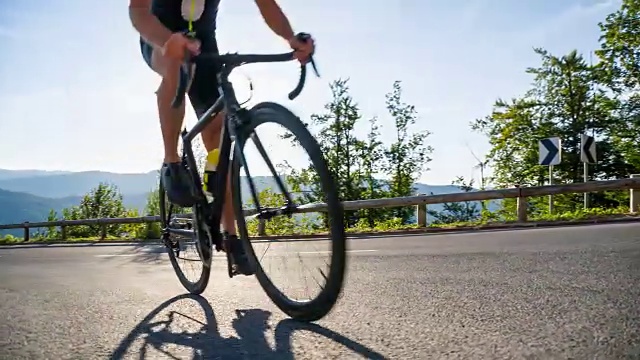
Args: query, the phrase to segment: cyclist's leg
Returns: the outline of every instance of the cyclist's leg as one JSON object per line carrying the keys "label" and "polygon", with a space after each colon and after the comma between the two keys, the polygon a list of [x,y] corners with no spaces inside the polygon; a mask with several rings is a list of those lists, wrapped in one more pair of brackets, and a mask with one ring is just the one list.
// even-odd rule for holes
{"label": "cyclist's leg", "polygon": [[159,74],[162,78],[159,88],[156,92],[158,109],[164,146],[164,158],[161,173],[161,180],[166,189],[169,200],[174,203],[184,207],[191,207],[195,200],[193,195],[190,177],[186,170],[181,164],[177,150],[178,140],[185,113],[185,107],[184,102],[179,109],[172,108],[171,103],[174,97],[178,83],[180,63],[162,56],[160,51],[141,39],[141,50],[145,60],[152,70]]}
{"label": "cyclist's leg", "polygon": [[[194,109],[198,118],[212,106],[219,97],[218,85],[216,76],[219,68],[210,62],[197,62],[193,81],[189,92],[189,96]],[[241,241],[237,238],[236,231],[236,225],[231,194],[232,191],[229,172],[226,189],[226,193],[221,222],[224,229],[228,234],[231,246],[230,251],[237,266],[240,273],[247,275],[255,274],[255,269],[251,266]],[[224,112],[220,112],[211,123],[204,128],[201,134],[204,145],[207,152],[220,147],[221,131],[223,122]],[[207,52],[211,51],[218,52],[214,44],[208,44],[204,41],[201,48]]]}

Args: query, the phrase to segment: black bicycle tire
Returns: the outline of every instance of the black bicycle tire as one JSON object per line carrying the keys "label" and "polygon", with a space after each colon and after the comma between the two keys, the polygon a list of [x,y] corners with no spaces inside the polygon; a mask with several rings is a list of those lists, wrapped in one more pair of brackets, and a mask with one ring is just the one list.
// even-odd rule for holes
{"label": "black bicycle tire", "polygon": [[249,123],[244,126],[237,138],[247,139],[256,127],[265,123],[276,123],[284,127],[296,137],[311,159],[320,179],[322,190],[326,193],[330,226],[330,238],[332,246],[331,264],[325,287],[316,298],[304,303],[297,302],[286,297],[273,283],[264,271],[258,260],[250,241],[243,213],[240,183],[240,161],[239,154],[234,154],[231,168],[232,172],[231,176],[233,193],[233,202],[239,234],[252,258],[256,263],[256,278],[267,295],[281,311],[296,320],[310,322],[319,320],[328,314],[333,308],[341,295],[345,277],[347,263],[346,250],[346,235],[344,227],[344,210],[337,193],[335,181],[329,170],[318,143],[299,118],[284,107],[276,103],[264,102],[256,105],[248,111]]}
{"label": "black bicycle tire", "polygon": [[[203,265],[199,280],[196,282],[191,282],[187,279],[179,265],[175,256],[175,254],[171,248],[165,245],[171,264],[178,279],[182,285],[189,293],[197,295],[201,294],[207,287],[209,282],[211,267],[204,264]],[[165,196],[166,192],[161,181],[160,180],[159,189],[159,198],[161,225],[162,229],[169,228],[168,219],[166,219],[166,214],[165,203],[166,205]],[[193,224],[195,229],[196,224]]]}

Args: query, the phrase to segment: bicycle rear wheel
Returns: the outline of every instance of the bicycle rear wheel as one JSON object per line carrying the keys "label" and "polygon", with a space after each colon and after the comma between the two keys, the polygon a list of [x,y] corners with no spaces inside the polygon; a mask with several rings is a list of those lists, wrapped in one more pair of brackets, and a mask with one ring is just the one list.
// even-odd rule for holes
{"label": "bicycle rear wheel", "polygon": [[[276,305],[282,311],[294,319],[304,321],[315,321],[320,319],[330,312],[341,294],[346,268],[346,238],[344,226],[343,207],[339,199],[335,181],[328,168],[318,143],[299,118],[284,107],[275,103],[260,103],[248,111],[248,124],[244,125],[236,137],[237,144],[234,155],[231,168],[231,177],[233,193],[233,202],[239,234],[252,258],[256,261],[256,276],[260,284],[268,296]],[[299,143],[311,160],[318,177],[320,187],[325,195],[324,201],[327,205],[327,211],[330,248],[330,262],[328,274],[323,276],[325,283],[318,295],[309,301],[297,301],[286,296],[273,282],[265,272],[250,241],[243,210],[240,171],[242,164],[244,147],[248,139],[258,136],[254,131],[256,127],[266,123],[273,123],[285,128]],[[263,149],[262,157],[267,163],[272,164]],[[253,138],[254,143],[261,148],[260,142]],[[245,167],[245,175],[250,176]],[[274,168],[271,173],[276,176]]]}
{"label": "bicycle rear wheel", "polygon": [[[192,209],[194,210],[191,219],[181,217],[178,213],[178,207],[169,202],[162,182],[160,180],[159,191],[159,203],[163,242],[167,250],[171,264],[180,282],[186,290],[193,294],[201,294],[207,287],[210,275],[211,267],[211,259],[212,253],[210,248],[206,248],[209,243],[206,233],[200,224],[198,213],[195,205]],[[194,276],[192,280],[186,275],[180,263],[183,263],[184,266],[198,263],[202,265],[202,269],[194,272]],[[170,232],[169,229],[178,230],[185,235]],[[188,248],[191,246],[193,254],[189,254]],[[172,214],[174,210],[177,214]]]}

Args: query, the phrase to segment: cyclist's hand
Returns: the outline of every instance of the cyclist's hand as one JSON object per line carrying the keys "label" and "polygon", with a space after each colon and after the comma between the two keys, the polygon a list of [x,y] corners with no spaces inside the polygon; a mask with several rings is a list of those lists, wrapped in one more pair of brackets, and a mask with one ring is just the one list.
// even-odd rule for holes
{"label": "cyclist's hand", "polygon": [[200,52],[200,42],[195,39],[191,39],[187,38],[184,34],[180,33],[173,33],[169,38],[164,45],[162,49],[162,55],[176,60],[183,61],[185,56],[186,51],[188,51],[194,55],[198,55]]}
{"label": "cyclist's hand", "polygon": [[300,40],[296,35],[289,40],[290,47],[295,51],[294,54],[297,60],[304,64],[308,62],[310,57],[313,53],[315,49],[315,44],[313,39],[310,35],[305,41]]}

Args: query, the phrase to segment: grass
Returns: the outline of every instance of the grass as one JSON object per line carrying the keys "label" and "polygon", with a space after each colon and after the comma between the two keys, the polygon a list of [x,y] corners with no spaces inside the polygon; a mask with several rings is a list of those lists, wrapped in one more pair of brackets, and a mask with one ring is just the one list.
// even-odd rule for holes
{"label": "grass", "polygon": [[[443,224],[433,223],[422,229],[416,224],[404,224],[398,219],[393,219],[378,223],[373,227],[367,226],[363,220],[355,226],[346,230],[349,234],[397,232],[411,230],[422,230],[480,228],[488,228],[498,225],[518,225],[517,220],[513,217],[498,219],[495,214],[488,214],[472,221],[463,221]],[[528,223],[553,223],[570,221],[593,220],[600,220],[639,216],[640,214],[629,214],[628,207],[610,208],[611,209],[594,208],[554,214],[543,213],[531,215]],[[146,224],[128,224],[125,232],[120,236],[110,235],[102,241],[99,236],[91,236],[70,238],[65,241],[69,243],[80,242],[118,241],[129,240],[145,241],[150,234],[152,239],[156,239],[160,236],[154,231],[150,233],[146,231]],[[296,226],[287,219],[283,219],[280,223],[273,221],[267,222],[267,234],[271,236],[300,235],[322,235],[327,234],[327,230],[315,227],[303,222],[303,226]],[[9,235],[0,238],[0,244],[60,242],[58,233],[53,233],[50,237],[45,234],[35,234],[31,237],[29,242],[24,242],[22,238]],[[257,235],[257,223],[248,223],[249,231],[252,237]]]}
{"label": "grass", "polygon": [[[0,244],[16,244],[45,243],[49,242],[53,243],[62,241],[60,238],[37,236],[32,236],[28,242],[25,242],[23,238],[10,235],[0,238]],[[134,240],[133,238],[127,238],[112,236],[108,236],[106,239],[102,240],[97,236],[95,237],[77,237],[69,238],[63,241],[70,243],[79,242],[85,242],[111,241]]]}

